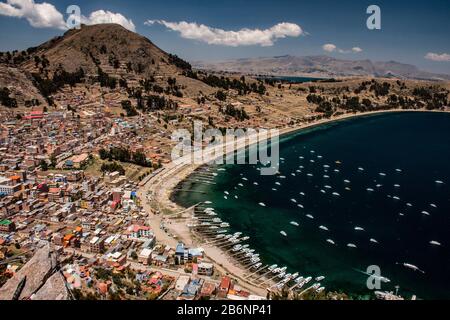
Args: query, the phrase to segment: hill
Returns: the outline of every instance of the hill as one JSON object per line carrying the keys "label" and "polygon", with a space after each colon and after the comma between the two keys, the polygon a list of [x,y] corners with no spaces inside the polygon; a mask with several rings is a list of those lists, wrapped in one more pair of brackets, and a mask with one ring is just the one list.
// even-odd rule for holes
{"label": "hill", "polygon": [[327,56],[311,56],[299,57],[287,55],[286,56],[240,59],[218,62],[197,62],[193,63],[195,68],[217,71],[223,71],[257,75],[291,76],[336,77],[388,77],[404,79],[445,80],[450,80],[450,75],[435,74],[420,70],[414,66],[393,61],[385,62],[374,62],[370,60],[345,60],[337,59]]}
{"label": "hill", "polygon": [[24,51],[17,51],[5,53],[0,53],[0,87],[7,87],[20,106],[28,100],[35,99],[42,102],[65,85],[72,85],[83,82],[99,81],[106,85],[124,83],[136,86],[141,81],[149,79],[162,88],[169,76],[176,79],[177,87],[173,94],[196,97],[200,92],[211,93],[211,88],[202,82],[182,75],[191,69],[191,65],[174,55],[165,52],[156,46],[148,39],[115,24],[102,24],[87,26],[83,25],[79,30],[73,29],[36,47],[30,48]]}

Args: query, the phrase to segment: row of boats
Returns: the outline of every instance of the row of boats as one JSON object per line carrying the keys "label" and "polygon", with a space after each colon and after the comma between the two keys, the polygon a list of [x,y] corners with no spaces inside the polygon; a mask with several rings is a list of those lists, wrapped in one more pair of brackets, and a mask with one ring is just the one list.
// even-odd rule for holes
{"label": "row of boats", "polygon": [[[200,234],[209,241],[206,244],[218,247],[228,254],[234,261],[242,266],[247,272],[246,277],[248,281],[256,285],[272,290],[281,290],[285,288],[290,290],[297,291],[305,287],[308,283],[312,282],[313,277],[301,277],[299,273],[287,273],[287,267],[279,267],[276,265],[265,265],[262,261],[260,255],[246,243],[250,238],[248,236],[244,236],[241,232],[229,233],[229,223],[223,221],[211,206],[213,202],[207,201],[196,206],[188,226],[191,230]],[[303,291],[308,292],[322,293],[326,288],[319,283],[315,283]],[[314,279],[318,282],[321,281],[326,277],[321,276]]]}

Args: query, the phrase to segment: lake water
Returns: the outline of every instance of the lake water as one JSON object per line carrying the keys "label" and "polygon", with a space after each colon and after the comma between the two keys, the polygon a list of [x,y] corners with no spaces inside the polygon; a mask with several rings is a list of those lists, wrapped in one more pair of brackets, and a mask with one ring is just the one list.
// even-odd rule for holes
{"label": "lake water", "polygon": [[[388,284],[382,284],[382,290],[393,291],[398,284],[400,293],[409,299],[413,293],[422,299],[450,298],[450,165],[450,115],[438,113],[393,113],[345,120],[324,125],[281,138],[280,153],[283,159],[280,164],[280,176],[261,176],[257,165],[231,165],[213,168],[217,174],[214,186],[185,181],[182,187],[205,193],[178,192],[174,197],[179,204],[186,206],[209,200],[223,220],[231,224],[230,232],[240,232],[250,237],[248,244],[258,252],[265,263],[288,267],[288,272],[298,272],[304,276],[327,276],[322,283],[328,290],[347,292],[353,296],[364,297],[372,293],[366,286],[367,275],[360,272],[373,264],[379,266],[383,275],[392,281]],[[415,265],[423,272],[404,267],[404,263]],[[281,236],[280,231],[286,231],[287,237]],[[298,222],[299,227],[292,225],[292,221]],[[442,245],[429,244],[434,240]],[[225,200],[224,191],[230,193]],[[335,246],[326,241],[333,240]],[[267,207],[259,206],[262,201]],[[347,245],[352,243],[356,248]]]}

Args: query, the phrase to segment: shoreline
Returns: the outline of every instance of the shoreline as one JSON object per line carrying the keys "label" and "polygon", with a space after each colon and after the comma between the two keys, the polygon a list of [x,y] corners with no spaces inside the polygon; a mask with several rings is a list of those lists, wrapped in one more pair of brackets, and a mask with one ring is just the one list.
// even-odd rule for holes
{"label": "shoreline", "polygon": [[[178,164],[172,163],[167,166],[160,172],[143,183],[138,193],[143,201],[144,210],[151,212],[151,206],[146,200],[149,192],[160,214],[152,216],[150,224],[155,233],[157,239],[162,240],[166,243],[175,246],[180,240],[189,246],[197,246],[202,247],[205,251],[205,256],[215,265],[217,270],[237,280],[240,286],[264,297],[267,293],[266,289],[257,286],[243,277],[249,272],[232,259],[228,254],[217,247],[206,245],[202,239],[197,238],[197,235],[192,233],[186,225],[186,220],[190,215],[184,216],[192,208],[185,208],[172,201],[172,197],[178,184],[186,179],[194,172],[206,164],[192,164],[188,162]],[[430,112],[441,113],[450,113],[449,110],[442,111],[414,110],[393,109],[368,112],[345,114],[332,118],[327,118],[315,121],[307,124],[285,128],[280,130],[280,138],[298,132],[331,123],[368,116],[373,116],[394,113]],[[237,141],[237,149],[249,146],[244,137],[244,141]],[[176,237],[172,237],[159,228],[163,222],[168,231]],[[172,214],[168,215],[164,212],[169,212]],[[244,146],[239,146],[243,142]],[[221,146],[225,147],[225,143]]]}

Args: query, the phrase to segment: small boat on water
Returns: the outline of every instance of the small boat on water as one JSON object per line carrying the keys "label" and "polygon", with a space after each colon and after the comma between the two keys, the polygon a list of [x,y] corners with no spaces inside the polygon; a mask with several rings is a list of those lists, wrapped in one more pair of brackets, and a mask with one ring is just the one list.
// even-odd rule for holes
{"label": "small boat on water", "polygon": [[280,233],[282,236],[287,237],[287,233],[284,231],[280,231]]}
{"label": "small boat on water", "polygon": [[436,205],[432,203],[433,204],[430,204],[431,207],[436,208],[437,208],[437,205]]}
{"label": "small boat on water", "polygon": [[243,187],[245,186],[241,183],[239,183],[238,186]]}
{"label": "small boat on water", "polygon": [[325,185],[324,188],[328,189],[332,189],[332,187],[328,185]]}
{"label": "small boat on water", "polygon": [[319,229],[326,231],[330,231],[329,230],[326,226],[321,225],[320,227],[319,225]]}
{"label": "small boat on water", "polygon": [[374,189],[370,188],[365,189],[369,192],[374,192]]}
{"label": "small boat on water", "polygon": [[414,206],[410,203],[406,203],[406,206],[410,207]]}
{"label": "small boat on water", "polygon": [[349,184],[351,183],[350,180],[344,180],[344,183]]}
{"label": "small boat on water", "polygon": [[296,221],[291,221],[290,224],[294,226],[299,227],[299,223],[295,222]]}
{"label": "small boat on water", "polygon": [[281,186],[281,183],[277,182],[275,182],[276,185]]}
{"label": "small boat on water", "polygon": [[379,172],[379,176],[383,177],[388,176],[386,174],[381,172],[380,174]]}
{"label": "small boat on water", "polygon": [[326,191],[322,189],[319,191],[324,194],[326,194]]}
{"label": "small boat on water", "polygon": [[331,243],[329,244],[335,245],[335,242],[333,240],[329,239],[327,239],[326,242]]}
{"label": "small boat on water", "polygon": [[361,227],[357,226],[353,229],[356,231],[365,231],[365,229]]}
{"label": "small boat on water", "polygon": [[318,276],[320,277],[316,277],[315,280],[315,281],[319,282],[324,280],[326,278],[323,276]]}
{"label": "small boat on water", "polygon": [[432,215],[430,213],[426,211],[424,211],[420,212],[424,215],[428,216]]}
{"label": "small boat on water", "polygon": [[400,200],[400,197],[396,196],[393,196],[392,199],[396,200]]}
{"label": "small boat on water", "polygon": [[352,248],[356,248],[358,247],[354,244],[350,243],[346,245],[348,246],[346,247]]}
{"label": "small boat on water", "polygon": [[223,197],[225,198],[223,199],[228,200],[228,197],[226,196]]}
{"label": "small boat on water", "polygon": [[267,206],[263,203],[261,202],[258,204],[262,207],[266,207]]}
{"label": "small boat on water", "polygon": [[378,244],[378,241],[375,239],[371,238],[370,241],[371,242],[373,243]]}
{"label": "small boat on water", "polygon": [[395,169],[396,172],[401,173],[402,171],[402,169]]}
{"label": "small boat on water", "polygon": [[302,196],[305,196],[305,193],[303,192],[298,193]]}
{"label": "small boat on water", "polygon": [[310,219],[314,219],[314,216],[313,216],[309,214],[305,216]]}
{"label": "small boat on water", "polygon": [[313,174],[309,173],[306,175],[309,177],[313,177]]}
{"label": "small boat on water", "polygon": [[299,204],[296,206],[302,209],[304,209],[304,206],[301,204]]}
{"label": "small boat on water", "polygon": [[440,180],[436,180],[436,182],[435,180],[436,184],[444,184],[444,182]]}
{"label": "small boat on water", "polygon": [[360,171],[364,171],[365,169],[361,167],[359,167],[358,170]]}
{"label": "small boat on water", "polygon": [[437,246],[441,246],[442,244],[440,242],[436,241],[430,241],[429,243],[432,245]]}
{"label": "small boat on water", "polygon": [[297,203],[297,201],[298,200],[294,199],[289,200],[294,203]]}
{"label": "small boat on water", "polygon": [[334,191],[332,195],[335,196],[339,197],[341,195],[339,193],[335,192]]}
{"label": "small boat on water", "polygon": [[400,188],[401,186],[398,184],[394,184],[395,189],[396,188]]}

